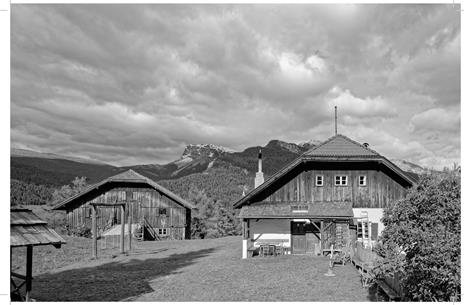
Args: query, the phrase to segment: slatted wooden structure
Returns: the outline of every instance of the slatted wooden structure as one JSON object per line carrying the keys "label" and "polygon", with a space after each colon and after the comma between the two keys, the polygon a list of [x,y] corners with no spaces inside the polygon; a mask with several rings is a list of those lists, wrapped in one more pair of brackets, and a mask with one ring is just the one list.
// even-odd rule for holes
{"label": "slatted wooden structure", "polygon": [[[10,248],[17,247],[26,247],[27,251],[26,262],[26,274],[23,275],[10,271],[11,283],[11,295],[12,299],[29,301],[32,287],[32,273],[33,251],[33,247],[36,246],[52,245],[57,248],[60,248],[66,241],[52,229],[47,226],[47,222],[41,219],[30,210],[21,208],[15,208],[10,210]],[[25,285],[25,296],[23,297],[19,290]]]}
{"label": "slatted wooden structure", "polygon": [[[354,218],[354,209],[375,209],[380,210],[391,205],[405,196],[407,188],[411,187],[416,181],[386,158],[370,148],[343,135],[337,134],[313,149],[301,155],[236,202],[234,208],[241,209],[240,216],[243,220],[243,256],[246,257],[246,248],[250,241],[255,243],[256,236],[267,239],[266,235],[279,236],[291,236],[292,253],[313,253],[315,236],[323,249],[327,244],[346,244],[353,235],[349,230],[355,228]],[[374,225],[369,224],[369,233],[378,228]],[[344,183],[340,183],[343,178]]]}
{"label": "slatted wooden structure", "polygon": [[[145,229],[149,228],[162,238],[171,239],[190,239],[191,210],[196,208],[187,201],[146,177],[132,170],[124,172],[106,179],[89,187],[80,193],[56,205],[53,209],[66,210],[67,224],[70,233],[82,227],[92,228],[94,220],[96,225],[95,234],[97,238],[101,236],[103,232],[123,222],[127,224],[141,224]],[[143,234],[145,238],[154,234]],[[93,216],[93,212],[95,212],[95,220]]]}

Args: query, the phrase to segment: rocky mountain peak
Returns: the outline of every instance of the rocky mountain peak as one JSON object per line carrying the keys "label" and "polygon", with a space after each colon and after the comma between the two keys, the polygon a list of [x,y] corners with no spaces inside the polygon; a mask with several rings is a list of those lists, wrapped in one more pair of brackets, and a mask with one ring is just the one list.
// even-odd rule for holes
{"label": "rocky mountain peak", "polygon": [[266,146],[266,148],[283,148],[293,153],[299,154],[303,152],[301,147],[293,143],[289,143],[279,140],[271,140]]}
{"label": "rocky mountain peak", "polygon": [[227,152],[231,152],[231,151],[221,146],[216,145],[212,144],[190,144],[188,145],[187,145],[182,155],[182,158],[189,158],[193,159],[206,158],[214,158],[224,154]]}

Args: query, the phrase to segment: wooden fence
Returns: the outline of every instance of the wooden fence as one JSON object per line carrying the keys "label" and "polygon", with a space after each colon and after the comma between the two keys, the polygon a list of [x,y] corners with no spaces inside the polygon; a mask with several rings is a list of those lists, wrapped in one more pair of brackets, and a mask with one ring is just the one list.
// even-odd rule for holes
{"label": "wooden fence", "polygon": [[[384,259],[368,247],[363,246],[362,242],[356,241],[352,245],[351,250],[351,254],[353,261],[357,264],[362,264],[364,268],[372,268],[376,261],[380,261]],[[401,279],[399,273],[396,273],[392,276],[386,276],[384,280],[385,284],[395,292],[399,296],[403,296],[403,291],[401,287]]]}
{"label": "wooden fence", "polygon": [[374,266],[373,265],[376,260],[381,260],[381,257],[369,248],[364,247],[362,243],[363,242],[355,241],[352,245],[352,255],[359,261],[368,265]]}

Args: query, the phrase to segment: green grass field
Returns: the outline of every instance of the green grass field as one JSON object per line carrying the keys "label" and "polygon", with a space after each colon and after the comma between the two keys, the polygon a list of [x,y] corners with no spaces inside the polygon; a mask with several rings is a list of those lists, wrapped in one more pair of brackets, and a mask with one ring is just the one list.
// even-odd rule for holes
{"label": "green grass field", "polygon": [[[38,301],[375,301],[375,296],[369,290],[362,288],[357,271],[351,265],[341,266],[337,265],[334,270],[335,277],[324,277],[328,267],[328,257],[286,256],[262,258],[256,257],[245,260],[241,259],[241,237],[228,237],[219,239],[149,242],[134,242],[134,249],[130,255],[119,255],[116,250],[105,250],[97,261],[90,258],[90,240],[81,238],[68,238],[68,244],[59,249],[48,246],[34,248],[34,278],[31,296]],[[24,260],[24,249],[15,249],[13,253],[12,268],[17,271],[21,271]]]}

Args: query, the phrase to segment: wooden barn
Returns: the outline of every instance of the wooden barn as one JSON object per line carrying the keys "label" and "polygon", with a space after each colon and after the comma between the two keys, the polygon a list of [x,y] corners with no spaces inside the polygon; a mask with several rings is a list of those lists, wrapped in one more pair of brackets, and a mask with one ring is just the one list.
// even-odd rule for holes
{"label": "wooden barn", "polygon": [[[89,187],[80,193],[65,200],[54,207],[55,210],[65,210],[68,230],[71,233],[81,230],[90,230],[92,226],[96,227],[97,237],[104,235],[110,231],[120,235],[118,227],[124,228],[124,224],[128,224],[129,232],[144,240],[151,239],[155,240],[162,239],[190,239],[191,213],[194,208],[190,203],[146,177],[132,170],[129,170],[108,178]],[[93,210],[97,215],[93,221]]]}
{"label": "wooden barn", "polygon": [[371,149],[367,143],[361,144],[345,136],[338,134],[297,158],[265,181],[261,171],[261,158],[259,158],[259,168],[255,181],[255,189],[235,203],[234,208],[241,209],[239,217],[243,220],[243,259],[248,255],[261,244],[279,244],[290,254],[318,254],[332,246],[337,248],[344,247],[352,240],[359,240],[371,246],[383,229],[381,221],[383,209],[405,196],[406,189],[414,184],[412,178],[383,156]]}

